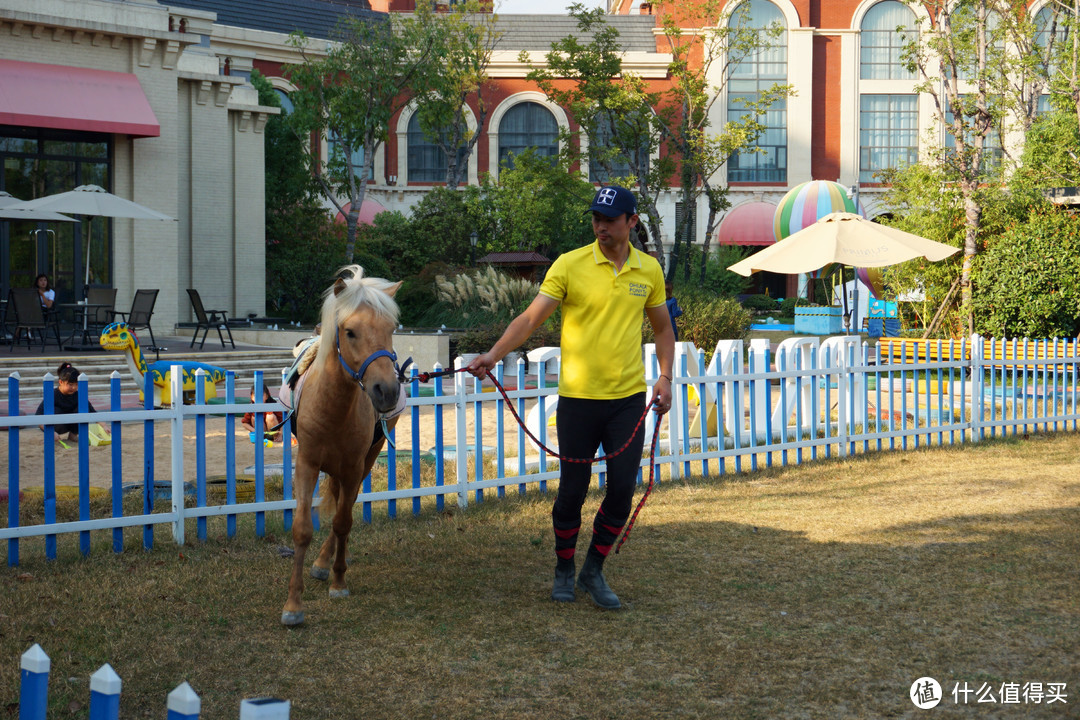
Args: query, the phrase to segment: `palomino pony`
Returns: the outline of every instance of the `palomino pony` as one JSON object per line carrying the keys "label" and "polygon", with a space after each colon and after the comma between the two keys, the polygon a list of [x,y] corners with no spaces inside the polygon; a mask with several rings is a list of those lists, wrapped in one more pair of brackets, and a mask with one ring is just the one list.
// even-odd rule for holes
{"label": "palomino pony", "polygon": [[298,441],[295,479],[297,504],[293,527],[294,557],[287,598],[280,621],[286,625],[299,625],[305,620],[302,605],[304,558],[313,533],[311,514],[313,492],[320,470],[326,473],[321,492],[320,516],[325,519],[332,515],[332,530],[313,563],[310,574],[317,579],[330,579],[329,595],[333,598],[350,595],[345,582],[347,541],[353,522],[352,511],[362,480],[377,459],[385,440],[383,427],[392,427],[397,417],[383,419],[397,408],[403,393],[400,374],[392,348],[392,337],[398,321],[398,308],[393,296],[402,284],[364,276],[361,266],[344,267],[336,283],[325,293],[321,316],[322,332],[314,361],[302,377],[302,394],[298,394],[293,420]]}

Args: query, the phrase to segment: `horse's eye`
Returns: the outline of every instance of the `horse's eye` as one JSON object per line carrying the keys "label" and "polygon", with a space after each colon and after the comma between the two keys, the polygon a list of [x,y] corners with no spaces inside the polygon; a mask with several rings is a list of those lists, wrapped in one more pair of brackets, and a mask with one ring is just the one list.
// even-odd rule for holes
{"label": "horse's eye", "polygon": [[356,335],[351,329],[347,329],[346,332],[347,337],[351,339],[356,337]]}

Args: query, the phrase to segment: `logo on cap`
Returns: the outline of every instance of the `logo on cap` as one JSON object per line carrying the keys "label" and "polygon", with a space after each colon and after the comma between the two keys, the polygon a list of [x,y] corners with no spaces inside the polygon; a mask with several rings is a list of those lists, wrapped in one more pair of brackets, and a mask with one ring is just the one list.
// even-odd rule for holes
{"label": "logo on cap", "polygon": [[614,204],[618,194],[613,188],[602,188],[598,193],[595,199],[595,204],[607,205],[612,206]]}

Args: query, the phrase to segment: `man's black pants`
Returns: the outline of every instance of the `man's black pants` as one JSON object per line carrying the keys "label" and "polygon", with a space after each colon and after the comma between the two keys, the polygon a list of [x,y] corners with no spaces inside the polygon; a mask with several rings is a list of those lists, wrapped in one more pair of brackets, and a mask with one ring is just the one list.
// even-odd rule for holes
{"label": "man's black pants", "polygon": [[[637,427],[645,409],[645,392],[615,400],[597,400],[560,397],[557,409],[557,432],[560,455],[572,458],[592,458],[601,444],[606,455],[620,449],[634,433],[630,446],[607,462],[605,497],[595,517],[590,552],[602,558],[610,552],[630,514],[644,443],[644,423]],[[593,468],[591,464],[561,462],[559,487],[552,512],[557,557],[564,561],[573,559],[581,522],[581,510],[588,491]]]}

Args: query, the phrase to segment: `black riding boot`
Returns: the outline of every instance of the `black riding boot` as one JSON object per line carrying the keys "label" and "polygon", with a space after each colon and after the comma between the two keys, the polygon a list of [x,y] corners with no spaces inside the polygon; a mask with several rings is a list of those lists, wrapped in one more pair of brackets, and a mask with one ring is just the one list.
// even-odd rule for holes
{"label": "black riding boot", "polygon": [[586,558],[577,581],[577,587],[588,592],[595,605],[605,609],[619,609],[621,605],[620,600],[608,585],[602,572],[604,557],[591,551],[586,554]]}
{"label": "black riding boot", "polygon": [[553,587],[551,594],[551,600],[558,602],[572,602],[576,599],[574,586],[575,570],[575,561],[571,558],[566,560],[559,559],[556,566]]}

